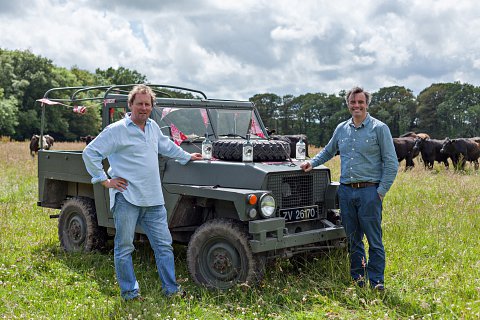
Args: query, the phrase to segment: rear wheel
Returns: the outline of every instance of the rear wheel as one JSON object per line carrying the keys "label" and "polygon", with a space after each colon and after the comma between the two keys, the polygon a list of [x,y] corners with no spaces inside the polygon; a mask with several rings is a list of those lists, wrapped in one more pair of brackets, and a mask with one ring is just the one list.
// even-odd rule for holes
{"label": "rear wheel", "polygon": [[231,287],[238,283],[257,284],[263,277],[265,266],[265,260],[263,256],[253,254],[247,240],[247,233],[243,230],[242,226],[230,220],[219,219],[217,220],[210,220],[199,227],[192,237],[188,245],[187,256],[188,269],[194,281],[209,288],[226,289]]}
{"label": "rear wheel", "polygon": [[77,197],[66,201],[62,207],[59,219],[58,229],[58,233],[61,245],[64,250],[68,252],[87,252],[103,248],[107,237],[105,228],[98,227],[96,213],[93,199]]}

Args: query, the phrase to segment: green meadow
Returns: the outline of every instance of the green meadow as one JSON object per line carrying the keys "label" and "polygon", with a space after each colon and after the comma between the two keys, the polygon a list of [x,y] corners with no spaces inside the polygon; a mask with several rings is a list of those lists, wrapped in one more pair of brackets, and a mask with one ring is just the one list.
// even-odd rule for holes
{"label": "green meadow", "polygon": [[[76,254],[66,253],[60,248],[57,232],[57,219],[49,219],[50,215],[60,212],[37,206],[37,158],[31,159],[27,142],[10,142],[4,138],[0,142],[0,319],[480,319],[480,174],[467,165],[465,172],[447,170],[437,163],[432,171],[425,170],[417,157],[415,169],[405,172],[403,162],[396,180],[384,201],[383,231],[387,256],[386,291],[382,293],[354,286],[348,276],[348,256],[345,250],[331,251],[303,263],[286,260],[280,260],[268,265],[264,281],[257,287],[241,285],[226,291],[212,291],[196,286],[189,277],[185,261],[186,248],[175,245],[176,264],[178,280],[188,293],[186,298],[163,298],[151,250],[146,244],[138,244],[134,256],[136,272],[145,301],[125,302],[120,298],[114,272],[112,247],[101,253]],[[54,149],[83,149],[84,143],[55,143]],[[339,178],[339,161],[337,157],[326,164],[332,169],[334,181]]]}

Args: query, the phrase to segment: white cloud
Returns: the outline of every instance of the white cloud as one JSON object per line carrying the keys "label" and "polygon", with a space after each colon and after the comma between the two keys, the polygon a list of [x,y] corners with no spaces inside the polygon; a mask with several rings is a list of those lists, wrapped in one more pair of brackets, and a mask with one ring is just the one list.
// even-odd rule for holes
{"label": "white cloud", "polygon": [[309,0],[299,1],[283,0],[239,1],[205,0],[192,3],[184,0],[170,1],[141,0],[134,2],[123,0],[107,3],[90,0],[73,1],[51,0],[23,0],[0,3],[0,46],[5,49],[29,50],[52,60],[56,65],[69,68],[75,65],[93,72],[96,68],[125,67],[146,75],[150,82],[165,83],[199,89],[213,97],[247,99],[256,93],[271,92],[281,95],[314,92],[337,93],[354,85],[361,85],[373,91],[392,85],[401,85],[413,90],[417,94],[432,83],[458,81],[480,85],[480,43],[479,39],[480,21],[480,3],[467,0],[454,1],[442,0],[364,1],[360,7],[356,1],[341,0],[336,2]]}

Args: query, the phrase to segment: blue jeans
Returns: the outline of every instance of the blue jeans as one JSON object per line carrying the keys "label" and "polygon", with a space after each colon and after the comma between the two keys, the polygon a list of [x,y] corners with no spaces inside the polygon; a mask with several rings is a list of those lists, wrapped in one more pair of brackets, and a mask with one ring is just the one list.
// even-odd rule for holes
{"label": "blue jeans", "polygon": [[137,224],[141,226],[145,232],[154,251],[157,268],[162,284],[162,289],[166,295],[170,295],[178,291],[178,285],[175,278],[175,269],[171,235],[168,228],[167,219],[167,212],[163,205],[147,207],[142,207],[136,206],[128,202],[119,191],[115,196],[115,203],[113,209],[112,208],[116,231],[114,242],[114,260],[116,275],[121,291],[121,296],[126,300],[132,299],[139,295],[139,286],[134,273],[132,257],[135,228]]}
{"label": "blue jeans", "polygon": [[[379,283],[384,283],[385,257],[385,252],[382,240],[382,231],[381,227],[382,217],[382,202],[378,195],[376,186],[371,186],[363,188],[354,188],[344,185],[340,185],[338,192],[342,222],[347,236],[350,256],[350,272],[353,279],[358,281],[360,278],[369,279],[371,287]],[[368,258],[367,262],[363,240],[365,234],[369,245]]]}

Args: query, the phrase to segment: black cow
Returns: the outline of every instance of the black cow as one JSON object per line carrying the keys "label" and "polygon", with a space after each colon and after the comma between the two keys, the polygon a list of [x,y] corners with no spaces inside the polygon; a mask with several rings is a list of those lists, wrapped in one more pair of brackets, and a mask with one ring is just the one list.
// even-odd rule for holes
{"label": "black cow", "polygon": [[86,135],[88,136],[80,137],[80,141],[82,141],[86,143],[87,146],[90,142],[96,138],[96,136],[90,135]]}
{"label": "black cow", "polygon": [[398,161],[406,160],[405,170],[413,168],[414,164],[413,159],[419,154],[419,150],[415,151],[413,149],[415,142],[414,138],[410,137],[402,137],[398,138],[393,138],[393,141]]}
{"label": "black cow", "polygon": [[290,158],[295,158],[296,156],[296,144],[302,139],[305,144],[305,154],[308,158],[309,157],[308,148],[308,143],[307,136],[303,134],[299,134],[297,135],[272,135],[271,134],[270,139],[274,140],[278,140],[288,142],[290,145]]}
{"label": "black cow", "polygon": [[475,170],[478,170],[479,166],[478,158],[480,157],[480,145],[473,140],[467,138],[463,138],[453,139],[446,138],[441,148],[441,152],[447,155],[451,158],[454,165],[456,169],[464,170],[465,164],[467,160],[474,163]]}
{"label": "black cow", "polygon": [[445,154],[440,152],[443,144],[444,140],[429,139],[421,138],[417,138],[415,141],[414,150],[421,153],[421,156],[424,163],[426,169],[433,169],[434,163],[436,161],[439,163],[443,163],[448,170],[449,166],[448,160],[449,156]]}
{"label": "black cow", "polygon": [[[40,136],[38,135],[33,135],[31,139],[29,149],[30,147],[30,153],[33,158],[40,148]],[[48,150],[54,145],[54,138],[49,135],[43,135],[43,149]]]}

